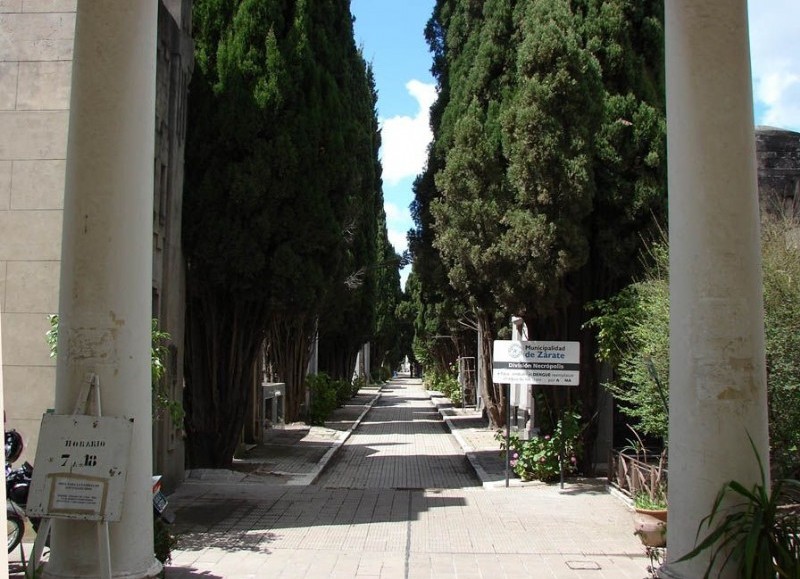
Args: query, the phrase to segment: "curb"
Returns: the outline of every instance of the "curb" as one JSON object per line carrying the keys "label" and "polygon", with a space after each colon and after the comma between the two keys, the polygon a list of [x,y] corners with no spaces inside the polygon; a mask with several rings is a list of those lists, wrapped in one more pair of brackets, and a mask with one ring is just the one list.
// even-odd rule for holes
{"label": "curb", "polygon": [[364,409],[348,430],[344,432],[343,436],[337,440],[332,445],[318,462],[312,472],[287,482],[285,486],[308,486],[314,483],[322,473],[329,462],[351,435],[360,425],[365,416],[374,406],[381,397],[383,386],[381,387],[371,401],[366,405]]}
{"label": "curb", "polygon": [[[438,405],[434,402],[434,398],[447,398],[439,392],[426,390],[426,392],[443,420],[449,432],[455,438],[465,455],[471,467],[480,481],[483,488],[488,489],[505,488],[505,479],[499,480],[494,480],[479,463],[476,454],[476,450],[466,442],[457,429],[453,426],[451,418],[454,414],[450,408]],[[509,487],[521,487],[525,484],[519,479],[514,477],[509,479]]]}

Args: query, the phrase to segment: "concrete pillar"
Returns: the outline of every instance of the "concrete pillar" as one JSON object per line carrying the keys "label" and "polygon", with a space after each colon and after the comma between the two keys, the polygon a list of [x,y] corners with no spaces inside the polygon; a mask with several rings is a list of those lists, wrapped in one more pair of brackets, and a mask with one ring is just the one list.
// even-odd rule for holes
{"label": "concrete pillar", "polygon": [[668,564],[662,576],[692,578],[701,576],[709,558],[701,557],[676,565],[675,561],[693,548],[699,522],[710,511],[715,496],[726,481],[736,479],[749,486],[761,477],[747,436],[751,437],[763,460],[768,460],[768,439],[760,241],[746,0],[672,0],[666,3],[666,39],[671,317],[670,379]]}
{"label": "concrete pillar", "polygon": [[[152,453],[150,348],[153,184],[157,14],[157,0],[79,0],[77,11],[66,174],[61,272],[59,352],[56,379],[56,412],[70,414],[87,373],[99,375],[103,415],[133,417],[135,424],[121,522],[110,524],[112,576],[129,578],[154,577],[161,567],[154,558],[151,494]],[[95,523],[55,520],[51,553],[44,577],[98,577],[98,543]]]}

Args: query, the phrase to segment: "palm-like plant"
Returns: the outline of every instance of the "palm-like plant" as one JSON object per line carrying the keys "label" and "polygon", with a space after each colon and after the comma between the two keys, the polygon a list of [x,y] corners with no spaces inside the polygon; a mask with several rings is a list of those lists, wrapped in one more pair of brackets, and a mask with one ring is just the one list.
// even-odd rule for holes
{"label": "palm-like plant", "polygon": [[[783,505],[786,498],[800,492],[800,481],[789,479],[777,480],[770,491],[762,461],[757,451],[756,456],[761,471],[761,481],[749,489],[737,481],[730,481],[724,484],[717,496],[709,515],[702,520],[698,529],[697,538],[705,526],[711,532],[690,552],[678,560],[678,562],[690,559],[711,548],[711,556],[703,578],[708,578],[718,559],[722,561],[721,569],[732,562],[736,562],[740,578],[749,579],[779,578],[784,579],[800,579],[800,518],[798,514],[798,505]],[[734,505],[722,507],[726,499],[736,501]]]}

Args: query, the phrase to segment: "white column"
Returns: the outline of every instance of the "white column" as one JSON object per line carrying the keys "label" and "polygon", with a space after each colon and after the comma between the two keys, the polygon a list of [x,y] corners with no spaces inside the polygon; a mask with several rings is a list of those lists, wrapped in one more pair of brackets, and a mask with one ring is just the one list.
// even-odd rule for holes
{"label": "white column", "polygon": [[[150,341],[152,264],[152,225],[157,14],[157,0],[82,0],[78,1],[66,173],[60,303],[60,329],[56,387],[56,412],[70,414],[87,372],[99,375],[103,415],[132,417],[135,421],[122,521],[110,524],[112,576],[130,578],[153,577],[161,567],[154,558],[150,475],[152,468]],[[95,523],[55,520],[50,559],[44,577],[98,577],[98,547]]]}
{"label": "white column", "polygon": [[[727,480],[736,479],[749,486],[761,478],[749,441],[750,435],[763,461],[768,461],[768,441],[762,287],[753,115],[746,0],[671,0],[666,3],[666,39],[671,317],[670,380],[668,565],[664,577],[701,577],[709,558],[702,557],[677,565],[673,562],[692,549],[700,520],[710,511],[717,492]],[[734,576],[730,568],[724,576]]]}

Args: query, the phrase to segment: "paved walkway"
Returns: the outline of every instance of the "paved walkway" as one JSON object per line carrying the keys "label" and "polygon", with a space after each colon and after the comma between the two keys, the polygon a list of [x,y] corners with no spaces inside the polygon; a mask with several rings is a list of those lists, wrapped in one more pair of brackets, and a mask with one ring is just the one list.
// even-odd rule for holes
{"label": "paved walkway", "polygon": [[339,409],[326,428],[290,427],[235,465],[236,471],[195,471],[169,500],[178,518],[173,530],[180,537],[166,578],[409,578],[497,578],[501,577],[639,579],[647,576],[644,550],[632,533],[632,514],[622,502],[608,494],[602,481],[570,481],[562,491],[558,485],[515,482],[507,489],[497,441],[473,412],[452,408],[447,399],[426,393],[417,379],[395,379],[379,391],[366,389],[347,408]]}

